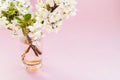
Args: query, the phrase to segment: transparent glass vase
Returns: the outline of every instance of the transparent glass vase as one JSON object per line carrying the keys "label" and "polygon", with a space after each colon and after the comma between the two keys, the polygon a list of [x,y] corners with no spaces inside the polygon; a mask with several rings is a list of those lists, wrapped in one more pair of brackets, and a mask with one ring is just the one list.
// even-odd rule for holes
{"label": "transparent glass vase", "polygon": [[39,71],[39,70],[42,66],[42,55],[41,48],[41,44],[38,46],[29,44],[29,42],[27,38],[25,37],[23,37],[22,42],[28,47],[22,55],[21,57],[22,59],[23,64],[25,65],[25,69],[29,72],[34,72]]}

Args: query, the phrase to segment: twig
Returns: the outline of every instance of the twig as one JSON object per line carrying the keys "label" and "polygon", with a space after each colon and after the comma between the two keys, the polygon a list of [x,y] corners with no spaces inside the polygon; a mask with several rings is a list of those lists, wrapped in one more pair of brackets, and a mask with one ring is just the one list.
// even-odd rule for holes
{"label": "twig", "polygon": [[[42,54],[38,48],[34,45],[33,46],[32,41],[28,34],[26,34],[28,42],[29,42],[29,47],[32,48],[32,49],[34,52],[36,56],[38,56]],[[28,49],[28,53],[29,51],[31,49]]]}

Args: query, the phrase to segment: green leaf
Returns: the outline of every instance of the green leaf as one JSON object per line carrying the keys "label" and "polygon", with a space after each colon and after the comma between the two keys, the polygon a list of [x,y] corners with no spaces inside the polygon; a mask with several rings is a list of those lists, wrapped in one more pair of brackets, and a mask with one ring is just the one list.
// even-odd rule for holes
{"label": "green leaf", "polygon": [[14,3],[12,2],[11,1],[10,8],[8,9],[13,10],[14,8]]}
{"label": "green leaf", "polygon": [[3,16],[7,16],[7,13],[4,11],[2,11]]}
{"label": "green leaf", "polygon": [[20,22],[22,22],[22,18],[21,20],[18,16],[14,17]]}
{"label": "green leaf", "polygon": [[14,10],[12,10],[8,12],[8,16],[9,14],[10,16],[15,14],[16,11]]}
{"label": "green leaf", "polygon": [[33,25],[36,21],[36,19],[32,18],[34,19],[29,20],[28,23],[29,25]]}
{"label": "green leaf", "polygon": [[27,23],[27,21],[31,20],[31,14],[26,14],[24,15],[24,19]]}

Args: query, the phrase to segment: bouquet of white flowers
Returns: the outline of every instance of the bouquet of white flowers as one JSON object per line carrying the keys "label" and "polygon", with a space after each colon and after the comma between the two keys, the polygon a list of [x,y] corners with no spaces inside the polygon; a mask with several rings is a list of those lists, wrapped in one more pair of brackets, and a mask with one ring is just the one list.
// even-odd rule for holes
{"label": "bouquet of white flowers", "polygon": [[29,0],[0,0],[0,25],[1,25],[8,29],[13,31],[15,35],[21,35],[23,33],[25,37],[27,33],[28,34],[32,41],[35,46],[41,37],[42,38],[44,34],[43,31],[56,32],[59,30],[62,25],[63,21],[63,19],[67,18],[76,14],[76,7],[75,9],[76,1],[74,0],[48,0],[45,2],[41,1],[43,0],[38,0],[36,6],[36,12],[32,12],[32,7]]}
{"label": "bouquet of white flowers", "polygon": [[71,17],[69,16],[74,16],[76,13],[76,0],[46,0],[48,1],[37,0],[36,9],[36,11],[34,12],[32,11],[32,7],[30,3],[30,0],[0,0],[0,25],[14,32],[14,35],[19,35],[23,34],[27,39],[30,45],[27,51],[29,51],[30,48],[32,48],[36,55],[37,56],[41,53],[37,47],[34,45],[38,45],[39,40],[43,37],[45,31],[52,32],[58,32],[58,29],[59,31],[61,27],[64,19],[67,18]]}

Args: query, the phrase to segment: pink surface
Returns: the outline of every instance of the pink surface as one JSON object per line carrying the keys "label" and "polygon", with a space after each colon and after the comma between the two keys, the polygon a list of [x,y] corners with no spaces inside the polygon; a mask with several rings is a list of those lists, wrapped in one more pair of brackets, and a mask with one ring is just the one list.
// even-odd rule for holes
{"label": "pink surface", "polygon": [[[43,67],[39,72],[35,73],[29,73],[24,70],[22,66],[21,58],[20,57],[26,47],[26,46],[21,43],[19,39],[20,38],[13,37],[11,36],[11,32],[4,29],[0,29],[0,37],[1,35],[0,42],[0,80],[120,80],[120,4],[119,6],[120,0],[79,0],[77,8],[78,8],[77,16],[65,21],[62,30],[57,34],[50,34],[46,37],[43,40],[43,59],[44,59],[43,63]],[[35,2],[34,0],[32,1]]]}

